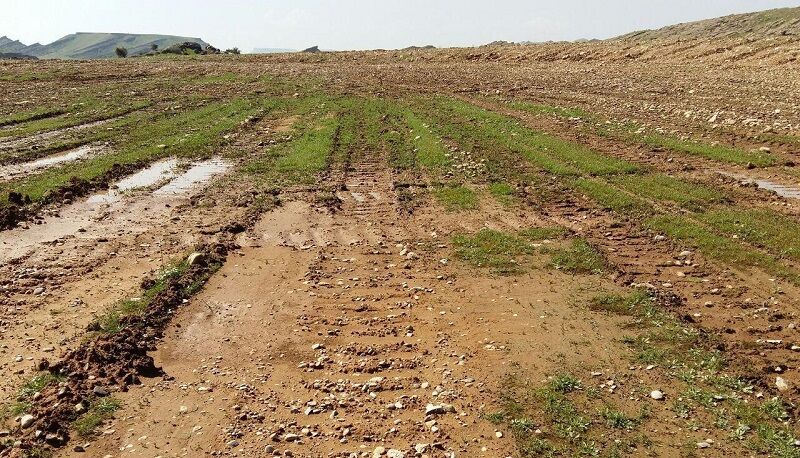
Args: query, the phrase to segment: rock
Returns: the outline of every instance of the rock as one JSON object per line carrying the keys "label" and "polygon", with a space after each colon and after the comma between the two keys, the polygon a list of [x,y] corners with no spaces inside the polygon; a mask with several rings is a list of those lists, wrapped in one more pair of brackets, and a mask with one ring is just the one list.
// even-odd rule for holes
{"label": "rock", "polygon": [[283,440],[287,442],[294,442],[300,439],[301,436],[291,433],[287,433],[289,434],[284,435]]}
{"label": "rock", "polygon": [[85,452],[85,448],[81,445],[75,445],[73,449],[74,452],[81,453]]}
{"label": "rock", "polygon": [[95,385],[93,389],[93,393],[98,396],[100,397],[104,397],[109,395],[109,393],[107,389],[101,386],[97,385]]}
{"label": "rock", "polygon": [[275,450],[274,446],[271,445],[267,445],[264,450],[266,454],[274,454]]}
{"label": "rock", "polygon": [[779,376],[777,376],[775,384],[777,389],[782,392],[789,391],[790,387],[789,383],[783,378]]}
{"label": "rock", "polygon": [[426,452],[429,446],[429,444],[416,444],[414,448],[417,453],[421,454]]}
{"label": "rock", "polygon": [[33,294],[36,295],[40,295],[46,290],[42,287],[38,287],[34,289]]}
{"label": "rock", "polygon": [[382,456],[386,453],[386,451],[385,447],[379,446],[374,449],[372,456],[374,458],[378,458]]}
{"label": "rock", "polygon": [[697,448],[701,449],[710,448],[711,446],[711,445],[708,441],[697,442]]}
{"label": "rock", "polygon": [[499,431],[495,432],[496,439],[497,437],[498,439],[503,438],[503,433],[500,431]]}
{"label": "rock", "polygon": [[230,448],[234,448],[238,446],[239,446],[239,442],[236,440],[232,440],[228,442],[227,445]]}
{"label": "rock", "polygon": [[654,390],[650,393],[650,397],[655,400],[663,400],[664,398],[664,394],[662,391],[658,390]]}
{"label": "rock", "polygon": [[74,407],[74,409],[75,413],[80,414],[86,412],[87,408],[86,404],[83,402],[78,402]]}
{"label": "rock", "polygon": [[34,422],[35,421],[35,417],[34,416],[29,414],[24,414],[20,419],[20,426],[23,428],[27,428],[31,426]]}
{"label": "rock", "polygon": [[387,457],[390,458],[405,458],[405,453],[399,450],[393,449],[391,449],[387,451]]}
{"label": "rock", "polygon": [[439,415],[447,413],[451,413],[455,412],[455,408],[451,405],[444,404],[440,405],[428,404],[425,411],[425,415]]}
{"label": "rock", "polygon": [[202,253],[198,252],[194,252],[188,256],[186,262],[189,266],[200,265],[204,264],[205,262],[205,255]]}

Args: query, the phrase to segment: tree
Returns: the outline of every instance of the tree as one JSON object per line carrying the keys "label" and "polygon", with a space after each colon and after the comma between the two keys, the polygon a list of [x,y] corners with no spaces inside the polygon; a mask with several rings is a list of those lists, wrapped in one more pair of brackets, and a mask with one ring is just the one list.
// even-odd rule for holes
{"label": "tree", "polygon": [[238,47],[234,47],[234,48],[227,49],[225,52],[225,54],[233,54],[237,55],[241,54],[241,52]]}
{"label": "tree", "polygon": [[152,43],[154,44],[151,44],[151,51],[155,52],[158,51],[159,47],[160,46],[156,43]]}
{"label": "tree", "polygon": [[118,58],[126,58],[128,54],[128,52],[127,48],[123,47],[117,47],[115,51],[116,54]]}

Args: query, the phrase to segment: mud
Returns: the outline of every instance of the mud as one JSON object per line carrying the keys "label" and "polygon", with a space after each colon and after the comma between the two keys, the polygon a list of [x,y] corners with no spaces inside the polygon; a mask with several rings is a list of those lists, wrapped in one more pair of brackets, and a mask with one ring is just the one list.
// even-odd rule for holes
{"label": "mud", "polygon": [[0,181],[7,180],[31,174],[51,167],[56,165],[75,161],[99,153],[102,149],[101,147],[89,145],[85,145],[80,147],[30,162],[26,163],[8,165],[0,166]]}
{"label": "mud", "polygon": [[[142,315],[128,316],[121,320],[122,330],[112,334],[103,334],[86,342],[70,352],[57,362],[39,361],[38,367],[60,377],[65,377],[64,381],[43,390],[31,414],[35,417],[35,422],[28,435],[23,438],[22,450],[29,449],[35,444],[62,445],[70,436],[69,424],[79,416],[74,405],[85,403],[108,394],[110,390],[127,391],[130,386],[140,382],[140,377],[153,377],[161,374],[148,352],[154,349],[172,315],[188,296],[198,282],[203,282],[214,269],[225,262],[230,246],[222,244],[211,246],[198,247],[197,251],[204,254],[205,262],[195,264],[177,279],[170,279],[163,291],[157,294]],[[7,456],[9,452],[5,445],[0,445],[0,456]],[[152,280],[143,283],[142,288],[146,289],[152,285]],[[97,330],[95,326],[90,326],[89,333]],[[31,431],[42,431],[37,435]]]}

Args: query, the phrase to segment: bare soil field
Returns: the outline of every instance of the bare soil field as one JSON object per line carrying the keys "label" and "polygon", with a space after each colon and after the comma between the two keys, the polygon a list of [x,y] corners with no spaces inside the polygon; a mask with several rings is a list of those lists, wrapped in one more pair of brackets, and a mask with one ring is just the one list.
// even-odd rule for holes
{"label": "bare soil field", "polygon": [[797,403],[800,399],[800,234],[800,156],[800,89],[796,34],[764,40],[735,35],[716,42],[685,35],[674,39],[645,35],[598,43],[253,56],[216,56],[88,61],[0,61],[0,444],[0,456],[175,457],[217,456],[378,457],[701,456],[800,456]]}

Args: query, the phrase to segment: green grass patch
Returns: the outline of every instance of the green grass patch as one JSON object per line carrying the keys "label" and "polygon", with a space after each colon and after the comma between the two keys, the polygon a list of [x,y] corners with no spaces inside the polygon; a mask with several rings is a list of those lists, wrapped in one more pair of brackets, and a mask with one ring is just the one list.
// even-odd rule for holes
{"label": "green grass patch", "polygon": [[664,135],[652,133],[653,134],[630,134],[639,141],[650,146],[668,149],[677,152],[709,159],[716,161],[741,165],[751,164],[760,167],[771,166],[777,164],[777,158],[773,155],[769,153],[754,151],[747,151],[742,149],[721,145],[713,145],[702,143],[698,143],[687,141]]}
{"label": "green grass patch", "polygon": [[613,182],[633,195],[663,202],[672,202],[684,207],[697,210],[714,203],[724,201],[724,194],[715,189],[710,188],[700,184],[693,183],[661,174],[649,174],[647,175],[631,175],[618,178]]}
{"label": "green grass patch", "polygon": [[479,207],[477,194],[471,189],[464,186],[443,186],[433,190],[433,194],[445,208],[447,211],[452,212],[476,210]]}
{"label": "green grass patch", "polygon": [[579,239],[573,241],[569,247],[556,249],[552,251],[552,258],[551,265],[557,269],[576,274],[601,274],[607,264],[603,256],[585,240]]}
{"label": "green grass patch", "polygon": [[699,216],[700,220],[722,233],[737,236],[739,240],[763,249],[780,257],[784,257],[794,260],[800,260],[800,234],[795,230],[797,223],[791,218],[769,209],[758,209],[742,210],[723,208],[717,208]]}
{"label": "green grass patch", "polygon": [[105,422],[113,417],[115,412],[121,408],[122,404],[120,401],[110,397],[98,399],[91,403],[88,411],[73,422],[73,427],[79,436],[84,438],[93,436],[96,432],[97,428]]}
{"label": "green grass patch", "polygon": [[520,231],[519,235],[524,238],[533,241],[554,240],[564,238],[569,234],[569,230],[563,227],[557,226],[552,227],[534,227],[525,229]]}
{"label": "green grass patch", "polygon": [[637,218],[649,214],[653,211],[646,201],[628,194],[613,186],[604,180],[580,178],[574,181],[575,188],[605,208],[613,211],[621,215]]}
{"label": "green grass patch", "polygon": [[762,269],[766,272],[788,280],[794,283],[800,283],[800,276],[792,269],[780,263],[777,259],[756,249],[748,247],[729,237],[722,236],[697,223],[692,221],[686,217],[677,215],[670,215],[651,218],[645,223],[647,227],[661,232],[673,238],[700,250],[705,255],[718,261],[737,267],[754,267]]}
{"label": "green grass patch", "polygon": [[34,121],[58,116],[66,113],[66,110],[62,108],[40,108],[38,109],[14,113],[7,116],[0,117],[0,127],[4,127],[31,121]]}
{"label": "green grass patch", "polygon": [[452,238],[455,248],[456,257],[476,267],[489,268],[499,274],[513,274],[521,272],[523,268],[521,264],[523,256],[530,255],[535,252],[534,248],[526,241],[518,236],[489,229],[483,229],[474,235],[457,235]]}
{"label": "green grass patch", "polygon": [[559,175],[572,175],[578,173],[590,175],[609,175],[634,172],[638,170],[636,166],[625,161],[594,152],[582,145],[557,138],[520,125],[518,120],[489,111],[465,102],[450,98],[443,98],[438,101],[439,106],[451,115],[464,119],[466,126],[474,126],[471,130],[482,137],[521,154],[534,164],[544,170]]}
{"label": "green grass patch", "polygon": [[504,205],[511,205],[514,201],[514,194],[515,190],[513,186],[505,182],[494,182],[489,185],[489,191],[492,196],[499,202]]}
{"label": "green grass patch", "polygon": [[440,169],[449,165],[450,161],[447,155],[447,150],[441,139],[432,130],[429,125],[424,122],[412,110],[405,110],[405,121],[410,131],[417,162],[421,165],[429,169]]}
{"label": "green grass patch", "polygon": [[[102,175],[110,170],[114,164],[129,164],[141,161],[152,161],[166,156],[199,158],[208,157],[225,141],[224,134],[238,127],[246,117],[259,111],[262,107],[261,103],[243,99],[210,104],[178,114],[162,115],[147,122],[143,122],[126,134],[117,139],[116,152],[98,156],[83,161],[49,169],[39,174],[0,184],[0,205],[6,204],[8,192],[14,190],[29,196],[35,202],[40,201],[50,191],[65,185],[73,178],[88,180]],[[166,144],[166,148],[158,147]]]}

